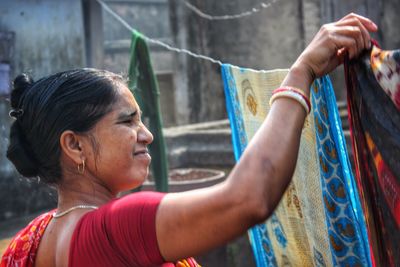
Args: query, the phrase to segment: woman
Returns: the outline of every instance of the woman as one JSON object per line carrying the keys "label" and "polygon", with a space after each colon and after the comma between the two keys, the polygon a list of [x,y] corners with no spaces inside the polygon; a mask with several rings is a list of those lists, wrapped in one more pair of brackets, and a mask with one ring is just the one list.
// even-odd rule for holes
{"label": "woman", "polygon": [[[292,88],[291,93],[301,98],[296,100],[284,94],[273,102],[270,113],[226,181],[211,188],[172,194],[143,192],[116,199],[119,192],[137,187],[146,179],[151,158],[146,148],[153,138],[140,119],[140,108],[120,77],[108,72],[89,69],[67,71],[44,78],[34,83],[26,76],[17,77],[11,99],[12,110],[10,114],[16,119],[11,129],[8,156],[21,174],[28,177],[39,176],[41,180],[57,187],[59,197],[57,210],[44,215],[18,235],[3,257],[2,266],[14,265],[23,266],[175,266],[171,263],[198,254],[227,242],[243,233],[250,227],[266,219],[273,211],[291,179],[296,161],[302,127],[308,111],[307,104],[310,86],[314,79],[331,71],[341,63],[346,53],[353,58],[370,46],[370,32],[377,31],[377,26],[368,19],[351,13],[337,22],[324,25],[309,45],[296,61],[282,84],[282,88]],[[197,265],[192,258],[176,264]],[[30,239],[30,244],[16,242],[23,239]],[[27,251],[15,249],[22,243]]]}

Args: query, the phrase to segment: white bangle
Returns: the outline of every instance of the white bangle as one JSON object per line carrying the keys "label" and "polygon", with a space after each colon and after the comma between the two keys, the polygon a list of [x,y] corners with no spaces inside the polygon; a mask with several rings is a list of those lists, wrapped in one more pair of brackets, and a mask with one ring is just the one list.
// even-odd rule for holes
{"label": "white bangle", "polygon": [[290,98],[296,101],[303,106],[303,107],[306,112],[306,114],[310,114],[310,110],[306,102],[303,98],[303,96],[298,93],[294,91],[281,91],[283,92],[278,92],[273,94],[269,101],[270,107],[276,99],[281,98]]}

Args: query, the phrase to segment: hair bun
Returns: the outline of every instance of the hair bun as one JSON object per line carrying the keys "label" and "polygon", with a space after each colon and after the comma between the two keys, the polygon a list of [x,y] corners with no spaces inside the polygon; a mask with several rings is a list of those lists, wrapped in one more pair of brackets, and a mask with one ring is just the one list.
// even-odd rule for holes
{"label": "hair bun", "polygon": [[34,177],[38,175],[38,165],[36,161],[32,158],[32,154],[23,137],[18,122],[14,122],[10,130],[10,143],[8,147],[6,155],[9,160],[13,163],[20,174],[26,177]]}
{"label": "hair bun", "polygon": [[33,84],[34,82],[32,78],[32,77],[27,74],[24,73],[19,75],[14,79],[13,84],[13,89],[11,95],[11,107],[17,109],[19,105],[21,97]]}

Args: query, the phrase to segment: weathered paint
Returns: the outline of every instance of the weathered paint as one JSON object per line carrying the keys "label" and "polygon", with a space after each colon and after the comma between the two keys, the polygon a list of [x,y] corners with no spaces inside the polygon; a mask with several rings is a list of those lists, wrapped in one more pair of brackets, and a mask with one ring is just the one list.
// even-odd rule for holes
{"label": "weathered paint", "polygon": [[11,1],[0,1],[0,30],[5,31],[12,31],[16,33],[14,59],[14,75],[18,74],[24,71],[29,71],[37,78],[59,71],[72,68],[84,66],[85,62],[84,51],[84,42],[82,9],[80,0],[15,0]]}

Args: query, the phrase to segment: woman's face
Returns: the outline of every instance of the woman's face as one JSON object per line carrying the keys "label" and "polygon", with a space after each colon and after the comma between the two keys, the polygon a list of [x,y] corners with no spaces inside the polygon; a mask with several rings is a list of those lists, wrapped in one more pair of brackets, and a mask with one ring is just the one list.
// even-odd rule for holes
{"label": "woman's face", "polygon": [[147,145],[153,141],[153,136],[141,121],[141,111],[132,94],[126,86],[121,85],[117,94],[117,100],[111,112],[102,118],[90,132],[90,135],[96,140],[96,150],[92,151],[91,155],[87,161],[87,169],[91,171],[95,177],[101,180],[113,194],[134,188],[142,184],[148,175],[151,158],[148,152]]}

